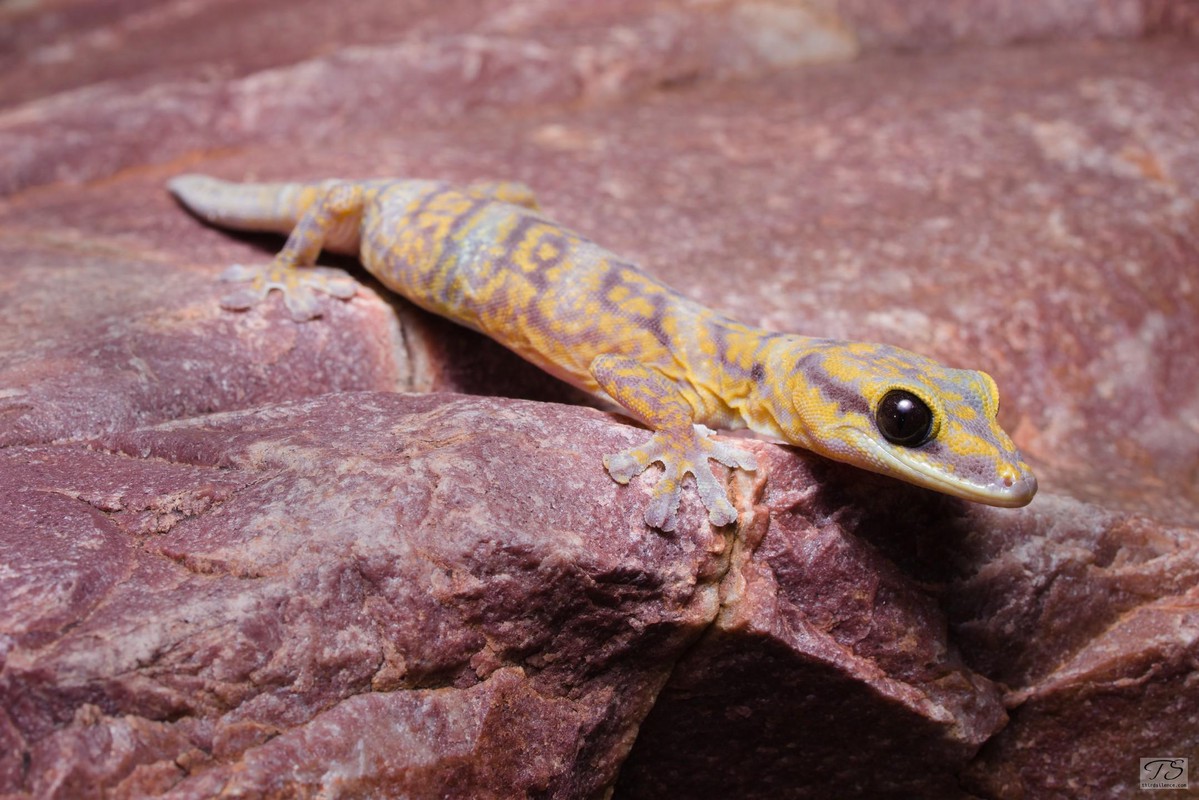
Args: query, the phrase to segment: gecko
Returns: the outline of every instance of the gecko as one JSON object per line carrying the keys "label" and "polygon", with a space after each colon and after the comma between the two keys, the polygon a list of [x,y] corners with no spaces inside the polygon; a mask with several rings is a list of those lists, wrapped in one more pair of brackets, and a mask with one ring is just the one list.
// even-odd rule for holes
{"label": "gecko", "polygon": [[491,338],[547,372],[619,408],[653,431],[645,442],[602,459],[611,478],[624,485],[656,463],[662,467],[642,516],[649,527],[673,531],[686,475],[691,476],[712,525],[731,525],[739,515],[708,461],[747,471],[758,469],[753,453],[714,438],[714,429],[747,428],[763,437],[953,496],[1004,508],[1029,504],[1037,489],[1035,476],[997,420],[999,397],[995,381],[985,372],[949,367],[900,347],[778,332],[737,322],[665,285],[628,261],[544,215],[527,186],[510,181],[460,186],[437,180],[331,180],[303,183],[233,183],[201,175],[182,175],[169,180],[168,189],[182,205],[205,222],[229,229],[276,232],[288,236],[282,249],[268,265],[230,267],[221,279],[239,285],[219,302],[226,310],[245,310],[279,290],[292,319],[301,322],[320,316],[321,294],[344,301],[356,295],[356,283],[343,271],[314,266],[321,250],[353,255],[387,288],[423,308]]}

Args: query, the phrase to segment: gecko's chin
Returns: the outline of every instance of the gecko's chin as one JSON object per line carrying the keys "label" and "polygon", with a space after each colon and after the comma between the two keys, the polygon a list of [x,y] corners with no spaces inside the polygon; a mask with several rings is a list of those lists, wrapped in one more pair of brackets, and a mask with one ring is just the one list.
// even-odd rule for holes
{"label": "gecko's chin", "polygon": [[961,489],[946,489],[947,492],[974,501],[998,507],[1013,508],[1026,506],[1033,498],[1038,488],[1035,476],[1030,473],[1009,483],[999,479],[993,484],[980,487],[966,483],[957,483],[951,484]]}
{"label": "gecko's chin", "polygon": [[904,459],[868,436],[858,433],[859,442],[875,457],[856,464],[862,467],[926,488],[964,499],[993,506],[1009,508],[1023,507],[1033,499],[1038,487],[1036,478],[1031,472],[1023,471],[1016,479],[1005,479],[997,474],[993,481],[979,482],[968,480],[934,469],[917,459]]}

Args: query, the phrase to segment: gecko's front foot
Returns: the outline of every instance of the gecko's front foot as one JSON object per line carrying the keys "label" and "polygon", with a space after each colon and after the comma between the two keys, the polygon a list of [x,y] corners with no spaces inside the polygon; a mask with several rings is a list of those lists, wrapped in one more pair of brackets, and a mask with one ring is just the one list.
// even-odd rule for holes
{"label": "gecko's front foot", "polygon": [[714,432],[702,425],[694,425],[690,427],[656,431],[646,444],[604,458],[604,464],[612,478],[623,485],[654,463],[662,463],[664,472],[652,490],[652,498],[644,513],[645,523],[667,532],[675,530],[683,478],[688,472],[694,477],[700,498],[708,512],[710,522],[719,527],[736,521],[737,511],[728,499],[727,490],[713,475],[707,460],[713,459],[729,467],[753,471],[758,467],[752,454],[710,438]]}
{"label": "gecko's front foot", "polygon": [[318,293],[344,300],[354,297],[357,291],[357,283],[341,270],[323,267],[307,267],[300,269],[276,263],[259,266],[233,265],[220,276],[222,282],[247,284],[220,299],[220,305],[227,310],[245,310],[264,300],[273,289],[283,293],[285,305],[294,321],[305,321],[321,315],[321,306]]}

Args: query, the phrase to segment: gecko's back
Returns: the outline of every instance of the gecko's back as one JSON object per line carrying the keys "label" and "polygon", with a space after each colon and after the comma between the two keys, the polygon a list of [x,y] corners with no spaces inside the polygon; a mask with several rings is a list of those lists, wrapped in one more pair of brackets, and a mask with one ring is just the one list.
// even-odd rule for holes
{"label": "gecko's back", "polygon": [[367,203],[361,254],[365,267],[390,288],[427,309],[485,333],[547,371],[589,391],[602,394],[589,369],[592,361],[601,354],[616,354],[654,365],[673,379],[683,379],[691,361],[685,352],[702,346],[699,341],[716,326],[750,330],[724,318],[646,275],[636,266],[530,208],[497,201],[488,195],[438,182],[409,181],[380,187],[377,202]]}
{"label": "gecko's back", "polygon": [[[384,285],[422,307],[488,335],[554,375],[588,391],[602,394],[588,369],[596,355],[613,352],[650,361],[674,373],[681,363],[670,352],[687,347],[696,332],[715,321],[737,326],[646,275],[634,265],[546,217],[512,184],[487,184],[462,188],[438,180],[362,181],[361,210],[342,216],[325,234],[323,249],[360,255],[363,265]],[[215,225],[241,230],[289,233],[333,182],[237,184],[190,174],[171,181],[170,190],[194,213]]]}

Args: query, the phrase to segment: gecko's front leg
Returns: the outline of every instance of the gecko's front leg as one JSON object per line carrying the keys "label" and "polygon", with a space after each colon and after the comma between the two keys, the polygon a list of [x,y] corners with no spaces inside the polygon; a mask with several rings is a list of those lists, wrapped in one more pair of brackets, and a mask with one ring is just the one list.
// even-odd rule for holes
{"label": "gecko's front leg", "polygon": [[613,479],[624,485],[654,463],[661,463],[664,471],[652,491],[652,498],[644,513],[646,524],[668,532],[675,529],[683,478],[688,472],[694,477],[700,498],[708,512],[710,522],[720,527],[736,521],[737,512],[728,498],[727,490],[714,476],[707,460],[713,459],[731,468],[756,470],[756,462],[752,454],[712,439],[712,430],[693,422],[690,407],[670,380],[655,370],[633,359],[621,356],[604,355],[596,358],[590,365],[591,374],[607,394],[635,417],[655,429],[652,437],[644,444],[604,458],[604,464]]}
{"label": "gecko's front leg", "polygon": [[304,321],[319,315],[320,310],[317,292],[341,299],[349,299],[356,294],[357,284],[341,270],[313,266],[331,230],[337,225],[361,218],[363,207],[363,191],[361,185],[344,181],[331,181],[321,187],[321,193],[299,220],[289,236],[285,245],[268,266],[233,265],[221,275],[222,281],[249,284],[221,298],[221,306],[230,310],[244,310],[263,300],[273,290],[279,290],[283,295],[286,306],[293,320]]}

